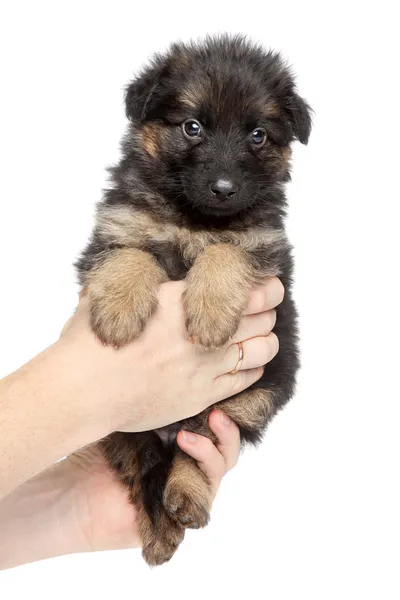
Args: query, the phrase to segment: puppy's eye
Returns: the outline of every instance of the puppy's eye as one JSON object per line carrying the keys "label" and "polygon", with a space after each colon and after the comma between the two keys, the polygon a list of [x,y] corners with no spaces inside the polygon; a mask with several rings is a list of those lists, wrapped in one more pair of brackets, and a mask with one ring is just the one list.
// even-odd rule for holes
{"label": "puppy's eye", "polygon": [[257,128],[252,132],[251,136],[251,140],[253,144],[259,147],[262,147],[265,143],[267,139],[267,134],[265,129],[263,128]]}
{"label": "puppy's eye", "polygon": [[197,120],[191,119],[185,121],[182,125],[183,132],[186,138],[197,138],[201,137],[201,126],[200,124]]}

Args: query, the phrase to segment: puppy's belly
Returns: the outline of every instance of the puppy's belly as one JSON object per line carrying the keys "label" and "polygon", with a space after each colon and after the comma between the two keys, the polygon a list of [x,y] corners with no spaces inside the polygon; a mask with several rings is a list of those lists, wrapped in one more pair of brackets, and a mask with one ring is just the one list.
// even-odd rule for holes
{"label": "puppy's belly", "polygon": [[169,446],[175,443],[176,438],[179,431],[182,427],[182,424],[178,423],[174,423],[155,430],[153,431],[158,435],[162,442],[164,446]]}

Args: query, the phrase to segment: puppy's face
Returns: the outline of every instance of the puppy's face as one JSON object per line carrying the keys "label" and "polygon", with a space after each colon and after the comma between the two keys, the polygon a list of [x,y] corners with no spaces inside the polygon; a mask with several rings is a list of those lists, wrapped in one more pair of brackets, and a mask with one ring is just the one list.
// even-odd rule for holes
{"label": "puppy's face", "polygon": [[166,57],[158,58],[154,65],[128,87],[126,99],[127,114],[134,124],[131,129],[132,143],[142,150],[142,166],[147,182],[163,194],[183,212],[190,210],[211,218],[227,217],[251,210],[270,201],[268,191],[273,184],[287,180],[290,154],[290,143],[295,139],[307,143],[311,125],[309,106],[295,93],[293,77],[278,55],[264,52],[239,39],[224,38],[210,41],[201,46],[174,46]]}

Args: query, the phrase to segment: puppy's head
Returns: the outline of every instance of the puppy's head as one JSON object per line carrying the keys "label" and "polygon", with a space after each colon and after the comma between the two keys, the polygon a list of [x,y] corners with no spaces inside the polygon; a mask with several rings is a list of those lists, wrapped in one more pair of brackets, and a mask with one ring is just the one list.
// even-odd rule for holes
{"label": "puppy's head", "polygon": [[223,37],[209,40],[200,45],[173,45],[165,56],[157,56],[149,68],[126,89],[126,113],[132,124],[129,135],[134,146],[141,149],[141,164],[147,183],[162,193],[181,211],[194,211],[213,220],[251,210],[268,201],[268,191],[273,185],[288,179],[291,141],[296,140],[307,143],[311,127],[310,107],[297,93],[292,74],[278,54],[264,51],[240,38]]}

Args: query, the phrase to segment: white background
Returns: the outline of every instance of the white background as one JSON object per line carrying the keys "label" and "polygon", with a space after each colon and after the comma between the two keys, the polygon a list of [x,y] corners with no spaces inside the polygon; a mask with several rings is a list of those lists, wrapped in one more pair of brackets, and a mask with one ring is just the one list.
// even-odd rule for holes
{"label": "white background", "polygon": [[218,31],[242,32],[270,47],[281,50],[296,67],[300,91],[316,110],[315,127],[308,147],[295,146],[293,181],[289,187],[290,207],[289,231],[296,248],[296,297],[301,314],[303,368],[296,397],[272,424],[261,449],[244,454],[237,469],[226,477],[214,508],[212,522],[205,531],[190,533],[171,563],[151,571],[142,563],[138,550],[65,557],[0,573],[1,600],[39,597],[43,600],[123,598],[268,598],[272,600],[400,599],[399,390],[398,258],[399,68],[395,2],[312,2],[308,1],[202,2],[38,1],[2,0],[0,16],[1,93],[0,98],[0,231],[1,291],[0,331],[1,375],[10,372],[54,340],[75,305],[77,289],[71,264],[90,233],[94,203],[98,200],[105,181],[104,167],[118,159],[118,145],[125,123],[121,89],[150,54],[178,38],[186,39]]}

